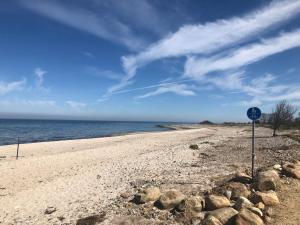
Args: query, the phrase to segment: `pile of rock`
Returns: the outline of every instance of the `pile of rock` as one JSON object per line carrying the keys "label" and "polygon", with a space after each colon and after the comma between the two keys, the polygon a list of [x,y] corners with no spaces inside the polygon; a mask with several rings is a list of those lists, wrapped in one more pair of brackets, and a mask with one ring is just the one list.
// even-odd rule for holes
{"label": "pile of rock", "polygon": [[223,225],[227,224],[246,225],[262,225],[266,222],[270,222],[273,216],[272,207],[276,205],[280,204],[276,191],[281,187],[281,176],[287,176],[300,179],[300,160],[293,163],[285,163],[260,170],[254,180],[248,175],[244,173],[238,173],[231,179],[210,191],[200,196],[187,196],[178,190],[174,189],[168,190],[162,192],[158,187],[148,187],[141,190],[135,195],[134,202],[138,204],[151,204],[159,210],[167,210],[178,216],[183,224],[212,225]]}

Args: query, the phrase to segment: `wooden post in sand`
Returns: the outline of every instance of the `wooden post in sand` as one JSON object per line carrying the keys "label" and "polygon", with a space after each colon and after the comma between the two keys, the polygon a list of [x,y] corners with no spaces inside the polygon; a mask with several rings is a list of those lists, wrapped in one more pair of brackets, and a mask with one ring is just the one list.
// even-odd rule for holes
{"label": "wooden post in sand", "polygon": [[19,136],[17,139],[17,150],[16,159],[18,159],[19,153]]}

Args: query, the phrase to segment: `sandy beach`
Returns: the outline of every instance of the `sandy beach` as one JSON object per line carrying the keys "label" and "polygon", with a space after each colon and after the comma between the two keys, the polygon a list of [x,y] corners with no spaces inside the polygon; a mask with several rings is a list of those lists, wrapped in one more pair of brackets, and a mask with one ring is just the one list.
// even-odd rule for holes
{"label": "sandy beach", "polygon": [[[0,224],[76,224],[76,219],[104,211],[108,214],[104,224],[109,224],[114,216],[125,214],[124,210],[116,208],[115,202],[119,200],[120,194],[126,192],[132,194],[137,187],[150,183],[166,188],[177,187],[200,191],[212,187],[217,178],[233,172],[239,167],[245,167],[249,168],[251,155],[250,150],[250,127],[246,126],[233,127],[215,126],[204,126],[197,129],[147,133],[132,134],[121,136],[90,139],[24,144],[20,146],[20,159],[15,161],[16,145],[0,146],[0,206]],[[286,137],[270,138],[271,130],[264,128],[257,128],[258,166],[299,156],[292,148],[284,148],[281,146],[293,146],[298,143]],[[57,210],[50,214],[45,214],[46,207],[53,207]],[[200,149],[196,151],[189,148],[189,144],[198,144]],[[267,150],[277,146],[277,150],[272,152]]]}

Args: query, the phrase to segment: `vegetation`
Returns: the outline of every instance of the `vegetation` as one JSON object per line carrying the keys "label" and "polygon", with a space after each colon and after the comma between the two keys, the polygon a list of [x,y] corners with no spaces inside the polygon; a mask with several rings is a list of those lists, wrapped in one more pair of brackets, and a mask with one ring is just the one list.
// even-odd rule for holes
{"label": "vegetation", "polygon": [[190,149],[197,150],[199,149],[199,146],[197,144],[193,144],[189,146]]}
{"label": "vegetation", "polygon": [[300,114],[299,112],[299,117],[295,118],[294,116],[297,111],[297,107],[289,103],[285,100],[282,100],[276,105],[271,114],[265,114],[267,113],[262,114],[262,116],[259,122],[264,125],[266,125],[272,128],[273,130],[273,136],[276,136],[276,131],[280,128],[291,128],[300,127]]}

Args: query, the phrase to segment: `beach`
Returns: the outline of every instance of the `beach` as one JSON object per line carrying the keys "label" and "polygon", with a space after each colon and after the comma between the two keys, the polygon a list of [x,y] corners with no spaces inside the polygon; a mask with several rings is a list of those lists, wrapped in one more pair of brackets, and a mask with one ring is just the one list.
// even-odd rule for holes
{"label": "beach", "polygon": [[[106,212],[107,217],[103,224],[108,224],[117,215],[126,215],[126,210],[115,203],[120,201],[121,193],[133,195],[135,190],[146,184],[158,185],[163,188],[185,188],[187,192],[206,190],[213,187],[218,178],[232,173],[240,167],[250,168],[251,162],[250,140],[251,134],[250,126],[200,126],[193,129],[129,134],[121,136],[88,139],[45,142],[20,145],[20,159],[15,159],[16,145],[0,146],[0,206],[0,224],[76,224],[77,219],[104,211]],[[257,167],[283,160],[299,157],[299,153],[292,146],[298,146],[298,142],[283,136],[271,138],[272,130],[265,128],[257,128]],[[52,207],[56,210],[50,214],[45,213],[45,209]],[[200,148],[196,151],[190,148],[190,144],[197,144]],[[267,150],[273,148],[273,152]]]}

